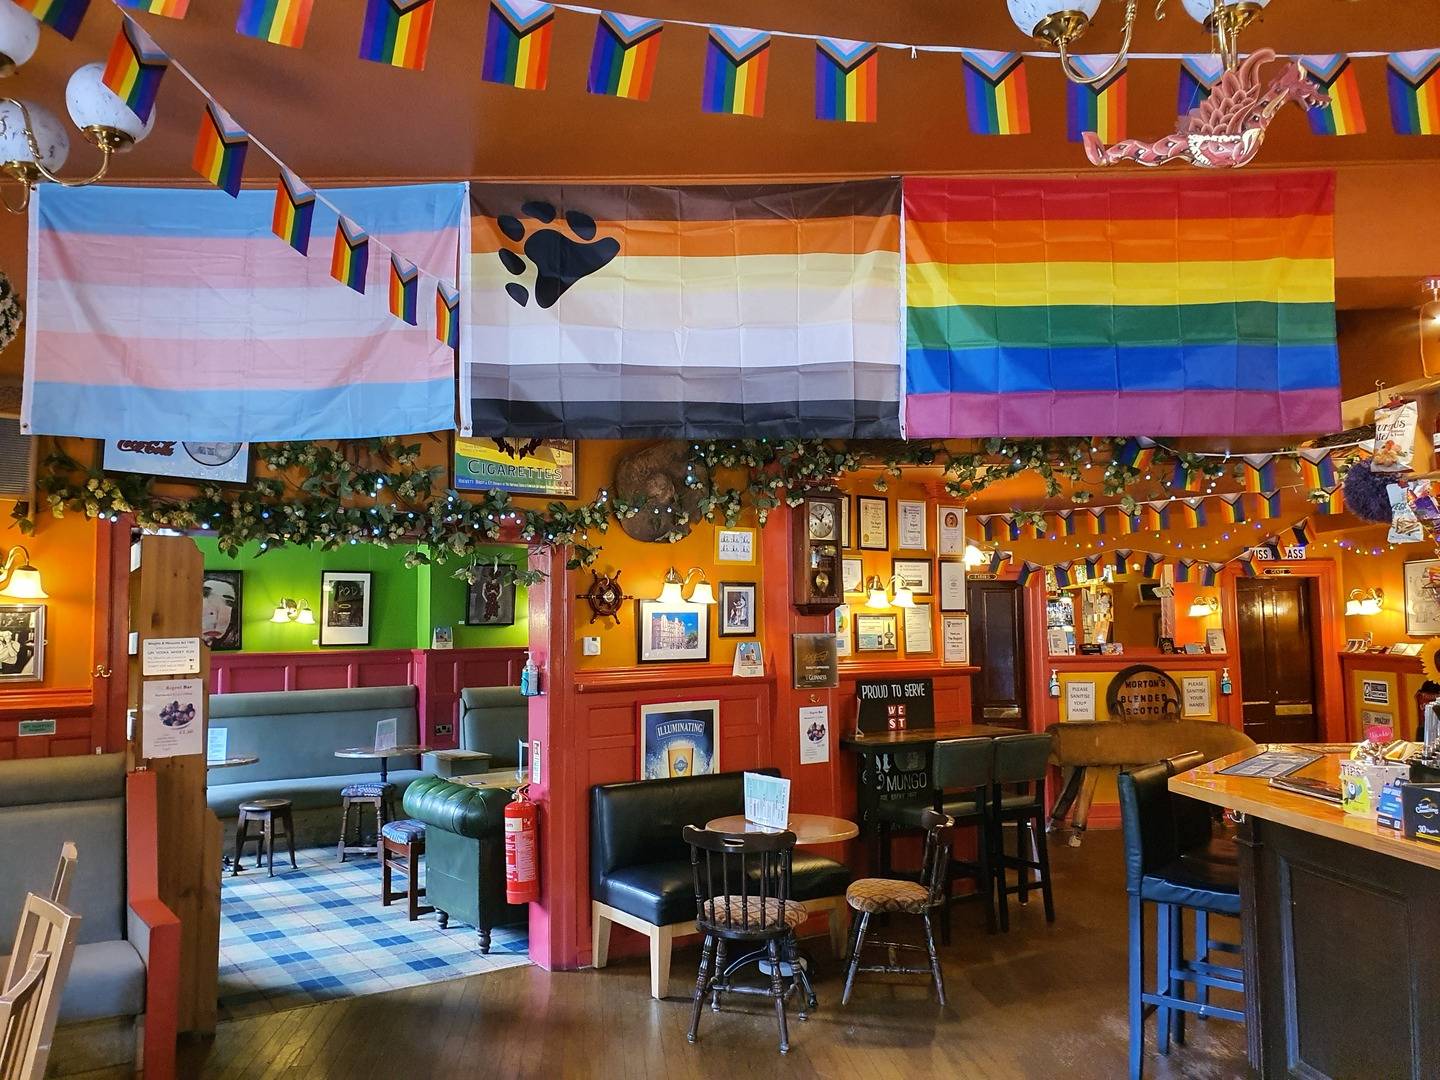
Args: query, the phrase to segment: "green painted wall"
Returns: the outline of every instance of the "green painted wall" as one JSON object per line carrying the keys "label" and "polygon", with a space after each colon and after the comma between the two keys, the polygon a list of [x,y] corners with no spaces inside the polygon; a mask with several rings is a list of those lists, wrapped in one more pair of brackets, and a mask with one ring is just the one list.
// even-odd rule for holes
{"label": "green painted wall", "polygon": [[[452,576],[457,564],[408,568],[403,564],[407,548],[352,544],[334,552],[287,545],[258,553],[257,545],[250,545],[234,558],[221,553],[214,538],[195,537],[207,569],[238,569],[243,572],[242,587],[243,652],[317,651],[318,627],[268,622],[282,597],[308,601],[319,619],[321,573],[327,570],[354,571],[369,570],[372,574],[371,649],[405,649],[430,647],[433,626],[452,625],[457,648],[524,646],[528,638],[528,605],[525,588],[517,589],[515,625],[508,627],[463,627],[466,582]],[[523,560],[524,548],[489,546],[480,549],[485,555],[515,562]]]}

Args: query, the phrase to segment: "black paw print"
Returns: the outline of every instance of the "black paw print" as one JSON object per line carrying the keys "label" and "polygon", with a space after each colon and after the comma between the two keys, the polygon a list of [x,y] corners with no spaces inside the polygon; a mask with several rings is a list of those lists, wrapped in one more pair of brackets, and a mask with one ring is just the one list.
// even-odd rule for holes
{"label": "black paw print", "polygon": [[[619,241],[608,237],[595,240],[596,223],[588,214],[571,210],[563,215],[573,237],[557,228],[545,228],[527,232],[526,223],[512,215],[502,215],[496,220],[500,231],[510,241],[523,244],[524,259],[515,251],[502,248],[497,254],[505,269],[517,277],[528,271],[527,263],[535,269],[534,297],[539,307],[550,308],[576,282],[606,266],[620,251]],[[555,222],[557,210],[547,202],[529,202],[522,205],[520,213],[545,225]],[[517,281],[506,285],[506,293],[522,307],[528,304],[531,292]]]}

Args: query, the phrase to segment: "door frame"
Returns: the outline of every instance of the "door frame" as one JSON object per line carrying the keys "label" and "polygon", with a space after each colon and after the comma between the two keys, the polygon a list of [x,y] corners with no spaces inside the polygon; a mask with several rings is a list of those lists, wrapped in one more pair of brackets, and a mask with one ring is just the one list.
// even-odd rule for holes
{"label": "door frame", "polygon": [[[1021,669],[1017,680],[1019,709],[1027,730],[1035,731],[1034,710],[1034,688],[1031,675],[1033,645],[1029,630],[1034,621],[1031,594],[1027,583],[1023,584],[1013,577],[994,576],[987,578],[974,578],[967,582],[966,615],[973,618],[973,607],[969,598],[969,585],[995,583],[1013,586],[1017,594],[1016,611],[1019,619],[1016,663]],[[982,724],[988,722],[978,714],[979,705],[974,688],[975,675],[972,675],[971,718],[973,723]],[[979,667],[973,649],[974,622],[971,626],[972,644],[971,663]]]}
{"label": "door frame", "polygon": [[[1317,731],[1322,742],[1347,742],[1344,685],[1340,662],[1338,568],[1332,559],[1276,561],[1264,567],[1285,570],[1284,575],[1265,575],[1262,569],[1257,577],[1276,576],[1312,579],[1312,643],[1316,681]],[[1237,563],[1230,563],[1222,573],[1220,583],[1222,623],[1226,637],[1234,694],[1239,702],[1244,700],[1243,675],[1239,660],[1238,581],[1245,577]],[[1243,732],[1243,708],[1231,710],[1230,725]]]}

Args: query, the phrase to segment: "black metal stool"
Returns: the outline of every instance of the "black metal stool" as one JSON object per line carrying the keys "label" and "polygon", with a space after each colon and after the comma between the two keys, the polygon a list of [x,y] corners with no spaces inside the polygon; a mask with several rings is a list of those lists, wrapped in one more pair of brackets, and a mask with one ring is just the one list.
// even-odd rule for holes
{"label": "black metal stool", "polygon": [[[342,790],[342,822],[338,849],[340,863],[344,862],[348,854],[376,855],[380,849],[380,834],[385,824],[393,818],[392,805],[394,786],[387,782],[365,782],[346,786]],[[367,806],[373,809],[375,816],[375,835],[373,843],[366,845],[364,831],[364,810]],[[356,844],[349,844],[350,823],[352,808],[356,815],[355,834]]]}
{"label": "black metal stool", "polygon": [[[241,859],[245,845],[252,840],[257,844],[257,867],[263,856],[268,862],[269,876],[274,877],[273,869],[275,834],[274,827],[277,816],[283,825],[293,868],[299,868],[296,862],[291,800],[267,798],[247,801],[239,804],[235,843],[235,853],[231,874],[236,877],[242,868]],[[252,821],[260,826],[260,834],[252,836],[248,832]]]}

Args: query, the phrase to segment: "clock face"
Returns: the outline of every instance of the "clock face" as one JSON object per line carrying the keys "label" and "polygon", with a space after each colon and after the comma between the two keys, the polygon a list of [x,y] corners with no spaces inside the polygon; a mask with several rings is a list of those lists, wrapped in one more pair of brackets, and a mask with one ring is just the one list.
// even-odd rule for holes
{"label": "clock face", "polygon": [[811,540],[831,540],[835,539],[836,517],[834,506],[827,502],[812,502],[808,504],[808,535]]}

